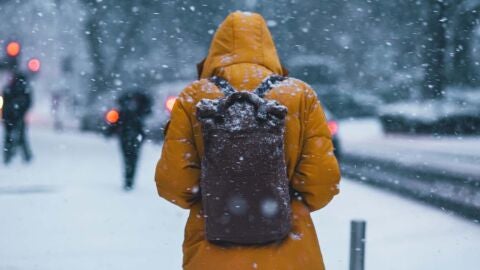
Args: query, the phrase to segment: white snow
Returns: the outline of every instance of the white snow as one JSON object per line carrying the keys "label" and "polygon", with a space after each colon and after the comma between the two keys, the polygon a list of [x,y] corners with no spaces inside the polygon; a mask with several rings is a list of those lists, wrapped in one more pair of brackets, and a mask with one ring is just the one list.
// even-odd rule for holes
{"label": "white snow", "polygon": [[380,115],[386,115],[401,116],[407,119],[413,118],[419,121],[428,123],[437,121],[442,118],[459,115],[467,115],[471,116],[478,115],[479,110],[478,109],[477,104],[473,104],[465,103],[462,105],[458,102],[439,100],[433,100],[429,101],[425,101],[412,103],[413,102],[403,102],[392,104],[388,104],[381,106],[379,111]]}
{"label": "white snow", "polygon": [[426,123],[438,121],[442,118],[447,118],[453,116],[470,116],[472,117],[480,114],[479,106],[480,104],[480,95],[478,89],[459,88],[449,87],[445,93],[444,99],[438,100],[431,100],[423,101],[415,100],[399,102],[391,104],[386,104],[378,106],[380,115],[387,115],[400,116],[406,119],[410,119],[412,118],[417,121],[425,122]]}
{"label": "white snow", "polygon": [[340,123],[339,134],[342,147],[342,151],[361,155],[371,157],[390,160],[407,165],[416,166],[420,164],[441,170],[471,175],[480,175],[480,136],[469,136],[465,137],[459,136],[432,136],[384,135],[379,120],[373,119],[363,119],[361,120],[348,120]]}
{"label": "white snow", "polygon": [[161,150],[159,146],[148,145],[143,149],[137,188],[130,193],[123,192],[120,165],[119,147],[116,140],[107,141],[100,137],[89,134],[55,134],[47,130],[33,129],[32,134],[32,145],[35,159],[31,167],[23,164],[17,160],[11,167],[0,166],[0,269],[83,269],[181,269],[181,244],[183,236],[183,225],[188,213],[158,198],[153,181],[154,166]]}
{"label": "white snow", "polygon": [[320,242],[327,269],[348,269],[349,261],[350,221],[356,219],[363,219],[367,222],[366,239],[366,265],[365,269],[378,270],[434,269],[438,270],[449,269],[476,270],[479,264],[478,253],[480,246],[480,225],[473,222],[464,220],[428,206],[373,188],[361,183],[343,180],[340,187],[340,194],[324,209],[313,215],[315,225]]}
{"label": "white snow", "polygon": [[[35,126],[31,131],[35,159],[32,165],[25,165],[17,160],[9,167],[0,166],[0,269],[76,270],[99,269],[181,269],[183,233],[187,212],[157,197],[153,176],[155,164],[160,154],[161,147],[147,143],[143,149],[136,189],[129,193],[121,191],[120,157],[117,142],[89,134],[64,133],[58,134]],[[366,269],[376,270],[433,269],[452,269],[473,270],[478,268],[478,251],[480,247],[480,225],[447,214],[437,209],[353,182],[344,180],[341,185],[341,192],[328,207],[313,214],[327,269],[348,269],[349,223],[351,219],[365,219],[367,223],[366,258]],[[295,236],[301,242],[301,234]]]}

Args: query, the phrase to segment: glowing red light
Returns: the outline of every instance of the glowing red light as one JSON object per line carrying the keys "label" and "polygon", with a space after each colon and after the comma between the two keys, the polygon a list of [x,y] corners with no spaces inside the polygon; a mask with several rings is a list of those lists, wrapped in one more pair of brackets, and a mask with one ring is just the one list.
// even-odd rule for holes
{"label": "glowing red light", "polygon": [[168,111],[170,112],[172,111],[177,98],[176,96],[170,96],[166,99],[165,103],[165,106]]}
{"label": "glowing red light", "polygon": [[14,41],[9,43],[8,44],[6,47],[6,51],[9,57],[15,57],[19,55],[21,48],[20,43]]}
{"label": "glowing red light", "polygon": [[29,70],[33,72],[38,72],[40,70],[41,64],[40,60],[35,58],[33,58],[29,60],[27,64]]}
{"label": "glowing red light", "polygon": [[338,131],[338,124],[334,121],[329,121],[328,123],[328,127],[330,131],[331,135],[335,135]]}
{"label": "glowing red light", "polygon": [[106,121],[111,124],[115,124],[119,119],[119,114],[117,110],[113,109],[109,110],[105,116]]}

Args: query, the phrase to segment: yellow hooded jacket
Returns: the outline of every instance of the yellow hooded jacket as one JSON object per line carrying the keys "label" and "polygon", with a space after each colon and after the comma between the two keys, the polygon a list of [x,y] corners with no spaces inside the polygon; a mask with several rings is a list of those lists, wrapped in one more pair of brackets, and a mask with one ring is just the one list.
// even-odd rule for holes
{"label": "yellow hooded jacket", "polygon": [[209,53],[199,70],[200,79],[187,86],[182,92],[174,105],[160,160],[157,165],[155,179],[159,195],[182,208],[191,209],[185,230],[183,267],[188,270],[263,269],[281,270],[314,269],[324,269],[323,259],[310,213],[323,207],[337,194],[340,175],[338,164],[333,152],[331,137],[323,110],[314,92],[308,85],[297,79],[288,78],[266,94],[266,98],[276,100],[288,108],[288,114],[286,118],[285,153],[288,175],[292,188],[301,193],[301,198],[292,200],[293,228],[289,236],[279,244],[273,244],[262,246],[247,246],[225,247],[212,244],[206,241],[204,233],[204,220],[198,199],[201,160],[204,150],[200,125],[196,118],[195,106],[202,98],[213,99],[224,96],[208,78],[215,75],[225,78],[237,89],[252,91],[268,76],[272,74],[286,75],[280,63],[273,40],[264,20],[259,14],[245,12],[236,12],[229,15],[220,26],[212,41]]}

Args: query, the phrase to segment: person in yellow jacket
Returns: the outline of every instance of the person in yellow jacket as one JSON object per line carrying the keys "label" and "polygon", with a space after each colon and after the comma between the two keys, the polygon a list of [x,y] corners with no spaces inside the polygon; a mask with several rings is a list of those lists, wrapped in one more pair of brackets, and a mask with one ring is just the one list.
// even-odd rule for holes
{"label": "person in yellow jacket", "polygon": [[339,167],[333,152],[333,147],[325,115],[314,91],[305,82],[292,78],[287,78],[266,94],[266,98],[275,100],[287,107],[286,126],[284,147],[288,178],[292,189],[300,195],[292,200],[292,229],[288,237],[279,243],[256,246],[221,246],[207,241],[205,237],[205,223],[199,189],[199,183],[201,171],[201,160],[204,153],[201,126],[196,117],[196,104],[202,99],[216,99],[224,95],[209,79],[213,76],[218,76],[227,80],[234,88],[253,91],[267,77],[273,74],[286,76],[286,70],[281,66],[272,37],[264,20],[260,14],[245,12],[234,12],[228,16],[218,29],[212,40],[208,55],[198,67],[199,79],[188,86],[182,91],[174,105],[161,156],[156,168],[155,179],[159,195],[169,201],[183,208],[191,210],[186,226],[183,247],[183,268],[188,270],[253,269],[292,270],[325,269],[317,237],[310,213],[326,206],[339,191],[338,186],[340,175]]}

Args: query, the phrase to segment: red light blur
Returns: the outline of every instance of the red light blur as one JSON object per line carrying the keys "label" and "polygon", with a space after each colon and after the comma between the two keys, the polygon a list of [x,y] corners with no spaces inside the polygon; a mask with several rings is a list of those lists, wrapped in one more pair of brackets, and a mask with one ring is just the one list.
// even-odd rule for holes
{"label": "red light blur", "polygon": [[338,124],[334,121],[329,121],[328,123],[328,127],[330,131],[331,135],[335,135],[338,131]]}
{"label": "red light blur", "polygon": [[41,64],[40,60],[35,58],[33,58],[29,60],[27,66],[30,71],[34,72],[38,72],[40,70]]}
{"label": "red light blur", "polygon": [[166,99],[165,104],[165,106],[169,113],[170,112],[172,111],[177,98],[176,96],[170,96]]}
{"label": "red light blur", "polygon": [[14,41],[9,43],[8,44],[6,47],[6,51],[8,56],[13,57],[15,57],[19,55],[21,48],[20,43]]}
{"label": "red light blur", "polygon": [[119,119],[119,114],[117,110],[113,109],[110,109],[105,116],[106,121],[110,124],[115,124]]}

